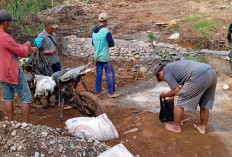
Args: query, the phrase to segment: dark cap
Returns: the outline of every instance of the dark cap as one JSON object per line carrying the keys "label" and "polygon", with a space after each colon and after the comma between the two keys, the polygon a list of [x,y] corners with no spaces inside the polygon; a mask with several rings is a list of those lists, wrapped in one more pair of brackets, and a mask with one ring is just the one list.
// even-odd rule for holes
{"label": "dark cap", "polygon": [[155,66],[154,70],[154,74],[157,78],[158,82],[162,81],[162,80],[158,78],[158,73],[162,70],[165,65],[164,65],[160,63],[159,64]]}
{"label": "dark cap", "polygon": [[13,20],[14,22],[16,19],[16,18],[12,16],[11,16],[9,12],[5,10],[0,10],[0,22],[9,21]]}

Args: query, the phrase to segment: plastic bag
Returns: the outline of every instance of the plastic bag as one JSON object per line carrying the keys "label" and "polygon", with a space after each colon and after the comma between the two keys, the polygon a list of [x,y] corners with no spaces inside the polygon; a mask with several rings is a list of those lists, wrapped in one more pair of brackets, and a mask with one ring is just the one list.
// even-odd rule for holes
{"label": "plastic bag", "polygon": [[174,121],[174,102],[172,101],[170,101],[163,99],[160,96],[160,109],[159,118],[161,122]]}
{"label": "plastic bag", "polygon": [[49,91],[51,93],[53,92],[56,85],[55,81],[53,81],[51,77],[47,76],[39,75],[35,75],[36,85],[35,95],[34,96],[40,95],[43,96],[47,96]]}
{"label": "plastic bag", "polygon": [[127,149],[123,144],[119,144],[115,146],[99,155],[96,157],[134,157]]}

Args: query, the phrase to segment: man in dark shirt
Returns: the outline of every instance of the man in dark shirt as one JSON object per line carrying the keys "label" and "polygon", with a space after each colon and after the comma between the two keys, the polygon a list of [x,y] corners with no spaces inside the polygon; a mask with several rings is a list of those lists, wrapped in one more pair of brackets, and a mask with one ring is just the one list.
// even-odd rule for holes
{"label": "man in dark shirt", "polygon": [[231,38],[232,28],[232,24],[230,24],[228,31],[227,38],[230,45],[230,52],[229,56],[230,60],[229,60],[231,68],[231,72],[232,70],[232,47]]}

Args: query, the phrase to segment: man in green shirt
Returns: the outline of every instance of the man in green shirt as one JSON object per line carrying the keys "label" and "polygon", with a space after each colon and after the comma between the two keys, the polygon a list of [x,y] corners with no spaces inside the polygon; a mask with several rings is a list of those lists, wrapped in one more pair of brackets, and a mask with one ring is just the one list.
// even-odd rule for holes
{"label": "man in green shirt", "polygon": [[114,41],[110,32],[106,27],[109,18],[107,14],[102,12],[99,16],[99,26],[95,28],[94,29],[92,35],[92,43],[94,47],[95,51],[94,55],[94,59],[96,62],[96,90],[97,96],[101,96],[103,94],[102,91],[101,87],[102,83],[102,79],[103,67],[105,70],[107,80],[108,90],[108,97],[110,98],[114,98],[119,96],[120,95],[115,93],[115,74],[111,59],[110,57],[109,48],[114,46]]}

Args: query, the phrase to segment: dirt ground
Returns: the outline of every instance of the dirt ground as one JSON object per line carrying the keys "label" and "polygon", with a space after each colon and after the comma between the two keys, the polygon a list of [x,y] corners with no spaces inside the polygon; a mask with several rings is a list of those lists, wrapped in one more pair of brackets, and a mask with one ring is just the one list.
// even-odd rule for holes
{"label": "dirt ground", "polygon": [[[115,1],[109,0],[104,1],[100,0],[94,0],[91,5],[87,5],[80,3],[76,6],[65,7],[59,11],[46,11],[40,14],[29,17],[21,23],[25,28],[29,28],[33,30],[37,30],[37,28],[42,22],[45,16],[50,15],[59,20],[59,29],[57,32],[58,38],[62,43],[62,37],[70,35],[75,35],[78,37],[91,37],[92,30],[97,24],[97,17],[100,12],[107,12],[110,17],[108,24],[108,26],[114,38],[130,40],[130,39],[143,40],[148,41],[148,32],[153,32],[159,37],[158,41],[168,43],[178,44],[186,48],[196,48],[223,49],[225,50],[229,48],[227,43],[223,47],[218,44],[217,40],[223,40],[227,41],[226,38],[228,27],[232,20],[232,12],[231,1],[207,0],[203,1],[197,0],[188,0],[183,2],[182,0],[135,0],[119,0]],[[215,23],[215,27],[212,31],[209,38],[205,38],[191,27],[197,21],[191,20],[188,22],[184,21],[188,16],[194,14],[196,14]],[[18,41],[22,43],[30,39],[32,40],[39,32],[33,31],[33,35],[21,33],[17,30],[21,30],[21,26],[12,25],[12,34]],[[169,22],[171,21],[176,21],[177,25],[173,27],[161,27],[155,24],[157,23],[164,22]],[[178,32],[181,36],[176,40],[167,39],[169,36],[176,32]]]}
{"label": "dirt ground", "polygon": [[[152,157],[156,156],[175,157],[213,157],[225,157],[232,156],[232,127],[231,123],[232,115],[232,78],[228,63],[216,56],[206,56],[207,63],[211,65],[217,70],[218,78],[218,88],[217,99],[215,102],[215,107],[211,113],[206,134],[202,135],[192,128],[193,123],[199,123],[199,112],[186,112],[184,118],[191,117],[192,121],[187,121],[182,127],[182,132],[179,134],[169,132],[164,129],[164,124],[159,125],[158,112],[151,112],[146,109],[137,107],[131,102],[125,102],[123,98],[132,93],[137,93],[156,86],[155,80],[149,80],[143,75],[139,76],[144,80],[138,80],[134,81],[136,74],[131,71],[132,63],[115,64],[117,89],[121,96],[116,99],[108,99],[105,95],[101,98],[103,103],[106,108],[106,112],[109,117],[118,130],[120,139],[106,142],[107,145],[112,146],[122,142],[133,155],[140,155],[140,157]],[[93,26],[97,25],[96,21],[98,13],[105,11],[111,16],[109,26],[115,39],[135,39],[147,40],[147,34],[143,35],[137,33],[143,33],[148,31],[157,32],[160,36],[159,42],[178,44],[184,47],[189,48],[193,47],[202,43],[204,48],[217,49],[224,49],[228,50],[228,47],[222,48],[215,44],[209,39],[204,38],[190,27],[191,23],[182,23],[179,29],[180,37],[178,40],[173,40],[167,39],[173,32],[154,24],[158,22],[167,22],[177,19],[182,19],[193,13],[203,14],[207,13],[209,19],[222,21],[226,23],[225,27],[215,30],[215,38],[225,38],[228,24],[232,21],[232,16],[231,8],[228,1],[210,0],[205,1],[195,0],[190,0],[186,1],[178,0],[120,0],[116,1],[106,0],[107,1],[96,0],[95,6],[90,7],[76,8],[64,10],[54,17],[60,17],[60,27],[57,33],[59,39],[62,43],[62,37],[73,34],[79,37],[91,37],[91,31]],[[58,109],[56,105],[47,109],[39,109],[31,108],[30,123],[44,125],[55,128],[60,127],[64,129],[66,120],[75,117],[82,116],[76,109],[67,110],[63,112],[62,124],[58,126]],[[63,68],[72,67],[85,64],[89,62],[82,59],[60,55]],[[94,91],[95,81],[95,72],[88,74],[85,79],[87,86]],[[15,105],[15,120],[21,121],[21,113],[19,101],[16,98]],[[17,34],[12,35],[21,43],[33,38],[32,36],[21,36]],[[2,97],[2,90],[0,90],[0,110],[4,112],[4,107]],[[138,127],[139,131],[131,133],[124,134],[124,132]],[[37,25],[42,21],[34,16],[34,25]],[[0,121],[6,120],[3,112],[0,112]],[[104,76],[103,83],[103,89],[108,90]],[[223,85],[228,85],[230,89],[223,89]],[[31,26],[30,21],[23,26]],[[77,89],[83,90],[81,86]],[[120,67],[124,69],[119,71]],[[135,88],[143,86],[143,88]],[[147,85],[149,81],[151,84]]]}
{"label": "dirt ground", "polygon": [[[231,135],[232,101],[232,90],[231,76],[226,76],[231,74],[229,70],[228,63],[218,57],[212,56],[207,56],[206,58],[209,63],[217,69],[218,77],[218,84],[221,86],[225,84],[228,84],[230,88],[226,90],[220,89],[220,91],[227,93],[230,99],[226,101],[221,101],[222,105],[216,101],[215,107],[216,109],[212,111],[207,128],[207,133],[202,135],[192,127],[193,123],[199,123],[199,111],[191,112],[189,111],[185,113],[184,118],[189,118],[190,116],[192,120],[186,122],[182,127],[182,132],[178,134],[170,132],[164,129],[164,124],[163,123],[159,125],[158,112],[151,112],[143,108],[133,107],[133,102],[124,102],[123,98],[129,94],[143,91],[148,87],[134,89],[138,86],[148,84],[148,82],[154,82],[154,85],[147,88],[153,88],[156,84],[155,80],[146,80],[148,79],[134,81],[133,73],[129,71],[129,66],[125,71],[117,72],[118,68],[117,64],[115,64],[116,73],[118,73],[116,82],[118,91],[121,95],[118,99],[110,99],[103,95],[101,99],[106,109],[106,113],[112,121],[119,133],[119,139],[106,142],[106,145],[113,146],[119,143],[123,143],[133,155],[139,155],[142,157],[165,156],[194,156],[207,157],[215,156],[226,157],[231,155],[231,145],[232,147],[231,139],[232,139]],[[70,118],[81,116],[81,115],[76,109],[66,110],[63,113],[62,124],[58,126],[58,109],[57,106],[46,109],[39,109],[31,108],[30,123],[37,125],[39,124],[49,126],[55,128],[60,127],[64,129],[66,120]],[[63,56],[62,59],[62,65],[67,66],[76,66],[81,63],[75,63],[76,58],[67,58]],[[94,91],[94,81],[95,77],[94,73],[90,73],[85,79],[88,86]],[[21,112],[19,103],[16,100],[15,107],[15,120],[21,121]],[[123,133],[127,131],[138,127],[138,131],[126,134]],[[105,76],[104,78],[103,83],[104,90],[107,90]],[[1,110],[4,111],[4,106],[1,99]],[[0,96],[2,99],[2,90],[0,90]],[[6,120],[2,115],[0,120]],[[125,74],[127,74],[127,79],[125,79]],[[82,90],[81,86],[78,90]],[[124,93],[126,91],[129,93]]]}

